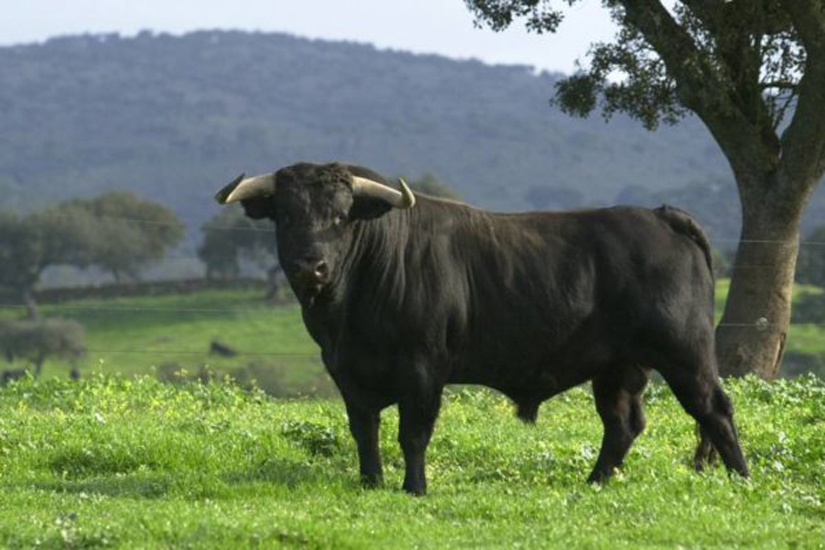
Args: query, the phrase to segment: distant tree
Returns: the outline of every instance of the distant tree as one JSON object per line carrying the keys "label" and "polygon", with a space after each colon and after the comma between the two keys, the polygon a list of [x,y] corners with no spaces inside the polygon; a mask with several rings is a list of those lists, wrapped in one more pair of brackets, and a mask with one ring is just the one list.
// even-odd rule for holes
{"label": "distant tree", "polygon": [[40,231],[38,227],[28,219],[19,217],[15,214],[8,212],[0,212],[0,286],[17,294],[21,299],[27,308],[29,319],[35,319],[40,316],[33,295],[33,290],[46,266],[45,253]]}
{"label": "distant tree", "polygon": [[206,278],[211,279],[229,279],[238,277],[240,273],[240,254],[239,237],[246,233],[240,228],[248,228],[251,224],[241,211],[235,208],[225,208],[206,222],[201,228],[203,239],[197,251],[198,256],[206,267]]}
{"label": "distant tree", "polygon": [[[822,0],[682,0],[666,3],[659,0],[604,0],[604,5],[620,28],[614,42],[593,45],[588,68],[558,82],[556,100],[564,111],[584,117],[600,106],[606,116],[624,111],[652,130],[661,121],[673,124],[691,110],[703,121],[726,157],[735,176],[742,207],[742,231],[727,302],[715,339],[721,374],[738,376],[752,371],[768,379],[777,374],[784,350],[790,317],[794,270],[798,253],[800,218],[808,200],[825,171],[825,5]],[[563,17],[562,6],[576,4],[577,0],[464,0],[479,21],[501,31],[518,18],[523,18],[529,31],[554,33]],[[769,330],[760,330],[756,320],[767,319]]]}
{"label": "distant tree", "polygon": [[18,294],[27,308],[30,320],[40,316],[32,293],[47,267],[68,265],[80,268],[96,265],[112,273],[118,281],[124,276],[136,277],[143,266],[162,257],[168,248],[183,237],[183,225],[172,212],[159,204],[141,200],[128,193],[108,193],[97,198],[72,200],[34,211],[22,217],[8,211],[0,211],[0,287]]}
{"label": "distant tree", "polygon": [[282,270],[277,258],[277,246],[272,224],[265,220],[253,220],[245,216],[239,208],[225,208],[202,225],[203,240],[198,249],[198,256],[206,266],[206,275],[208,279],[238,277],[241,272],[241,261],[247,261],[253,263],[266,271],[268,283],[267,298],[275,297],[279,289]]}
{"label": "distant tree", "polygon": [[138,278],[141,270],[149,263],[162,259],[169,249],[181,241],[184,235],[184,224],[170,209],[159,203],[142,199],[131,193],[119,191],[105,193],[93,199],[75,199],[58,207],[58,211],[69,213],[85,211],[93,221],[95,230],[91,240],[85,242],[84,253],[89,253],[77,263],[93,264],[112,274],[116,281]]}
{"label": "distant tree", "polygon": [[413,190],[419,192],[432,196],[454,200],[460,200],[460,195],[454,189],[431,174],[425,174],[421,179],[410,181],[410,185]]}
{"label": "distant tree", "polygon": [[801,283],[814,285],[825,288],[825,225],[822,225],[812,231],[805,239],[808,244],[804,245],[800,251],[797,268],[796,277],[797,281]]}
{"label": "distant tree", "polygon": [[26,306],[30,320],[40,317],[32,294],[46,268],[57,265],[72,265],[85,268],[89,263],[93,236],[95,232],[92,221],[85,212],[54,207],[44,210],[36,211],[24,217],[20,217],[13,213],[0,211],[0,286],[19,295]]}
{"label": "distant tree", "polygon": [[86,336],[85,331],[81,325],[75,321],[62,319],[34,320],[20,320],[0,319],[0,352],[7,362],[15,362],[19,360],[29,361],[34,368],[34,375],[39,377],[44,362],[49,358],[57,358],[74,362],[86,354]]}

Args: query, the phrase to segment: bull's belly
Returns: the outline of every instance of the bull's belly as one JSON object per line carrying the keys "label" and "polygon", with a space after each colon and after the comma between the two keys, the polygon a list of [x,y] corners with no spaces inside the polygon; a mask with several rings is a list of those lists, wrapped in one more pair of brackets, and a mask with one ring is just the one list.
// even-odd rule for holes
{"label": "bull's belly", "polygon": [[593,378],[601,371],[603,367],[592,365],[584,365],[580,367],[555,365],[534,365],[530,366],[511,364],[510,365],[485,368],[462,369],[453,371],[448,378],[448,384],[469,384],[486,386],[507,393],[513,391],[525,393],[533,393],[551,396],[581,384]]}

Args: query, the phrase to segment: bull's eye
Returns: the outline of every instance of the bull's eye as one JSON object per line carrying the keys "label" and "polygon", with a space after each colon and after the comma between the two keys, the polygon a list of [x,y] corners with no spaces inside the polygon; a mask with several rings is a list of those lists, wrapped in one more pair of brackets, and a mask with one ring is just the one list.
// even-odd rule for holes
{"label": "bull's eye", "polygon": [[341,215],[338,215],[334,216],[332,221],[334,226],[339,226],[343,224],[344,219]]}

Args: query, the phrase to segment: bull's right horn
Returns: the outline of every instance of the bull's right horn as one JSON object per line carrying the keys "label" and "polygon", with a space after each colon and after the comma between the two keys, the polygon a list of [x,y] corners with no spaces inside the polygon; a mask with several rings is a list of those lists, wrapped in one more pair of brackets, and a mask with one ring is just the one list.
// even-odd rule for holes
{"label": "bull's right horn", "polygon": [[412,208],[415,204],[416,200],[414,195],[407,185],[403,178],[399,178],[400,191],[378,182],[362,177],[352,176],[353,194],[356,196],[370,196],[384,200],[396,208],[403,209],[407,209]]}
{"label": "bull's right horn", "polygon": [[246,199],[270,196],[275,195],[276,185],[276,180],[275,173],[269,173],[253,177],[245,178],[243,173],[229,184],[216,193],[215,198],[221,204],[228,204]]}

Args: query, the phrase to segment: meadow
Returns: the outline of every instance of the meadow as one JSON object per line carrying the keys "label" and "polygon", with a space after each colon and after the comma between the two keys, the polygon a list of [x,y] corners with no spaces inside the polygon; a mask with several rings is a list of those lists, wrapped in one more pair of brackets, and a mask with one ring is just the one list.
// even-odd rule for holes
{"label": "meadow", "polygon": [[[76,300],[55,304],[43,304],[43,315],[77,320],[87,328],[89,354],[78,366],[82,376],[94,373],[148,374],[169,380],[182,371],[185,377],[196,377],[204,373],[220,376],[229,372],[248,385],[254,379],[272,395],[283,396],[317,395],[329,397],[336,393],[325,373],[319,357],[319,349],[304,329],[299,306],[286,295],[277,306],[265,303],[261,289],[211,290],[188,294]],[[791,327],[787,351],[825,355],[825,326],[796,325]],[[47,361],[44,371],[46,377],[67,375],[70,366],[60,361]],[[721,316],[729,281],[721,279],[717,285],[717,319]],[[209,353],[213,340],[228,346],[238,353],[233,358]],[[818,288],[797,285],[797,292],[822,292]],[[20,310],[0,309],[0,315],[18,315]]]}
{"label": "meadow", "polygon": [[741,437],[753,473],[750,479],[730,477],[719,466],[697,475],[688,462],[695,443],[694,427],[665,386],[653,385],[644,396],[649,423],[618,475],[604,487],[584,483],[597,452],[602,430],[588,390],[581,387],[545,403],[535,427],[518,422],[507,400],[491,392],[466,388],[449,392],[428,456],[429,494],[423,498],[402,494],[403,462],[396,441],[397,416],[392,408],[384,412],[381,436],[386,485],[370,491],[358,486],[355,448],[348,432],[343,405],[339,400],[276,399],[226,383],[164,384],[149,376],[94,375],[75,382],[58,378],[16,381],[0,390],[0,548],[230,548],[289,547],[316,548],[558,548],[823,548],[825,537],[825,381],[809,376],[769,384],[752,378],[725,383],[736,405]]}

